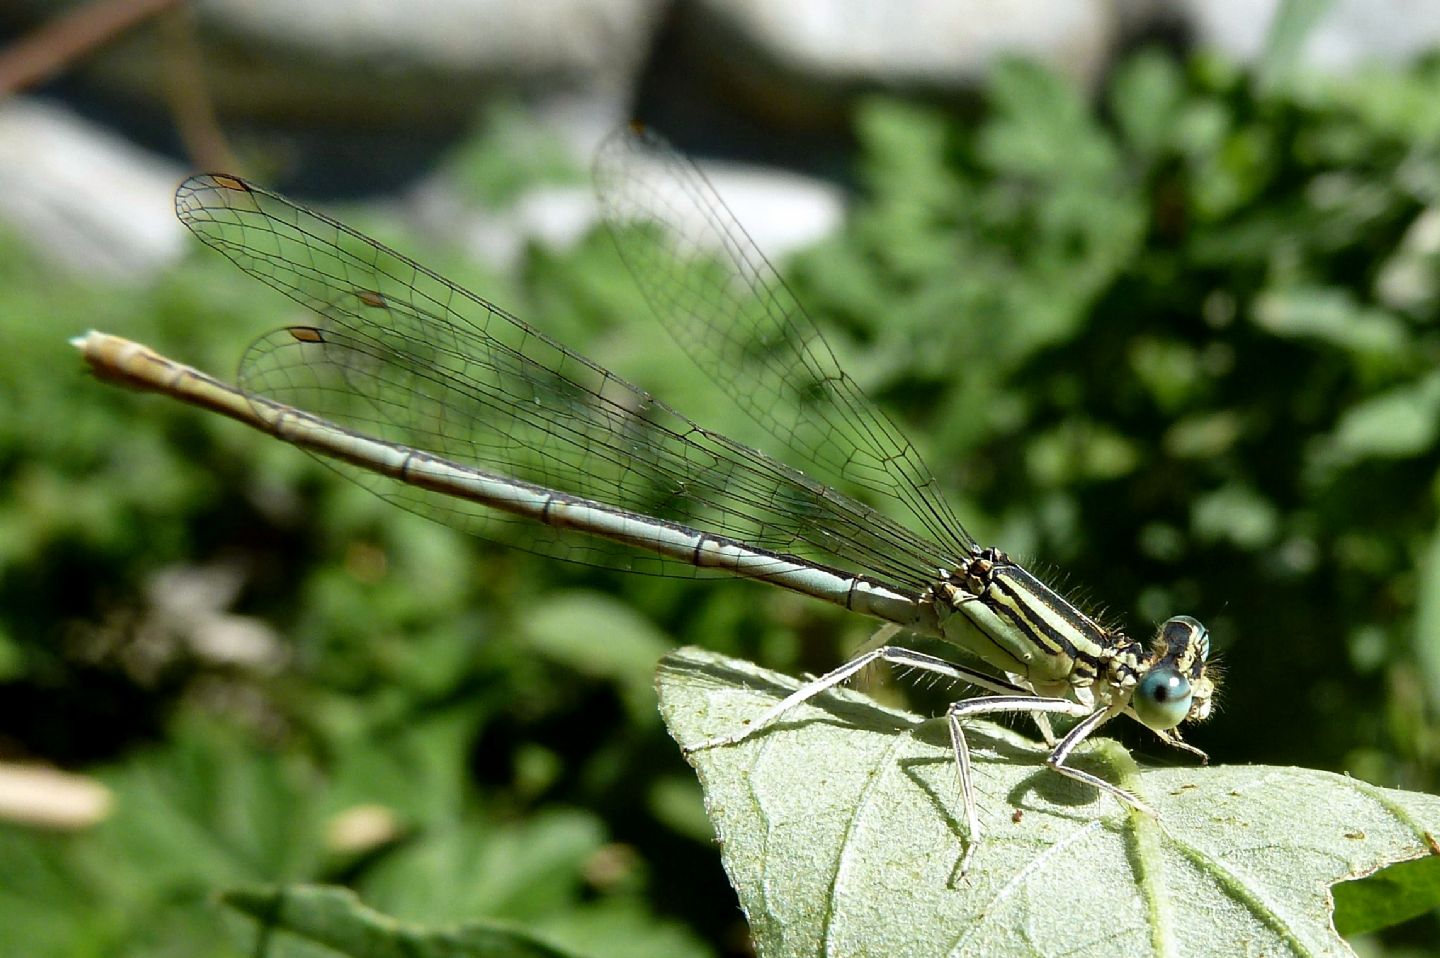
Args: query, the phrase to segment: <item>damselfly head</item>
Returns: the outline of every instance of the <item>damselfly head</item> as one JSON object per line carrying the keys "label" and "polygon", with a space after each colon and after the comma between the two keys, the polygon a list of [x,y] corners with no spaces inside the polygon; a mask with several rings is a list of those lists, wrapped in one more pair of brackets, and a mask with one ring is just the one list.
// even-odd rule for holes
{"label": "damselfly head", "polygon": [[1151,665],[1139,682],[1130,703],[1137,717],[1148,727],[1158,731],[1171,729],[1186,721],[1203,721],[1209,715],[1215,690],[1215,678],[1206,671],[1210,648],[1209,631],[1197,620],[1189,616],[1175,616],[1161,625],[1152,645]]}

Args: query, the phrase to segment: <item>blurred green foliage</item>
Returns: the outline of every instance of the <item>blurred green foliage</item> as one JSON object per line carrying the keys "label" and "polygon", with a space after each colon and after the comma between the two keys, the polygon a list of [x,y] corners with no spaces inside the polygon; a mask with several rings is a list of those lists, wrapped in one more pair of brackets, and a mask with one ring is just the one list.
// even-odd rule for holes
{"label": "blurred green foliage", "polygon": [[[421,923],[500,918],[581,955],[709,955],[742,950],[744,928],[715,857],[695,784],[648,702],[652,663],[669,644],[695,643],[791,672],[828,668],[867,636],[867,624],[800,598],[746,584],[659,579],[565,565],[462,537],[384,504],[291,449],[226,421],[87,381],[64,339],[93,326],[140,340],[203,368],[224,372],[250,337],[295,318],[292,307],[208,252],[152,286],[117,290],[49,275],[12,238],[0,260],[6,332],[0,379],[0,743],[6,752],[93,773],[115,789],[114,815],[86,834],[0,828],[0,954],[248,954],[247,925],[212,903],[215,892],[239,884],[294,881],[348,883],[375,909]],[[857,115],[859,195],[847,228],[785,270],[853,376],[905,424],[979,539],[1054,566],[1054,578],[1138,631],[1178,611],[1209,623],[1228,673],[1217,717],[1190,737],[1218,759],[1341,768],[1380,784],[1436,791],[1440,657],[1440,530],[1436,510],[1440,377],[1440,63],[1342,80],[1253,80],[1220,62],[1143,52],[1120,65],[1094,104],[1038,68],[1012,62],[996,70],[977,121],[882,99]],[[362,218],[361,226],[724,431],[748,431],[658,338],[605,236],[564,251],[532,249],[517,274],[500,278]],[[466,154],[493,197],[517,191],[504,143]]]}

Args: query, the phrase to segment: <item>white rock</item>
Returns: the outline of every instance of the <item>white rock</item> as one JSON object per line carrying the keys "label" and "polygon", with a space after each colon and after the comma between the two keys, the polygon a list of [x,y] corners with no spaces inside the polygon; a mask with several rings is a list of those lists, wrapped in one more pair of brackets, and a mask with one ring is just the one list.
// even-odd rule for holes
{"label": "white rock", "polygon": [[114,804],[114,796],[106,786],[95,779],[42,766],[0,763],[0,820],[24,826],[61,830],[83,829],[96,825],[108,816]]}
{"label": "white rock", "polygon": [[410,0],[201,0],[197,6],[203,24],[255,42],[254,54],[263,58],[307,49],[333,61],[416,64],[462,72],[510,73],[515,79],[537,76],[604,77],[627,69],[644,51],[650,30],[662,9],[657,0]]}
{"label": "white rock", "polygon": [[[1350,71],[1365,66],[1398,66],[1434,49],[1440,41],[1440,4],[1431,0],[1334,0],[1305,38],[1301,50],[1302,64],[1329,73]],[[1264,51],[1280,0],[1184,0],[1181,6],[1194,29],[1197,43],[1248,63],[1256,62]]]}
{"label": "white rock", "polygon": [[[477,258],[499,269],[513,268],[528,243],[537,241],[560,250],[572,246],[598,225],[599,209],[590,187],[545,187],[530,191],[504,211],[456,211],[460,208],[443,185],[431,184],[416,191],[414,198],[417,219],[429,229],[454,236]],[[790,252],[812,245],[837,231],[843,222],[846,200],[842,189],[825,181],[789,172],[730,164],[702,164],[703,170],[734,215],[766,255],[777,261]]]}
{"label": "white rock", "polygon": [[[471,122],[479,106],[495,96],[534,98],[576,91],[628,93],[645,62],[664,0],[233,0],[196,0],[193,6],[205,94],[221,116],[377,130],[396,128],[441,131]],[[165,105],[167,85],[176,82],[166,71],[172,53],[161,46],[160,32],[149,30],[101,52],[86,66],[93,78],[110,92]]]}
{"label": "white rock", "polygon": [[773,261],[818,242],[838,231],[844,219],[846,198],[842,188],[823,180],[789,172],[728,164],[701,164],[718,194],[762,252]]}
{"label": "white rock", "polygon": [[1020,54],[1038,58],[1087,85],[1097,80],[1117,41],[1123,4],[1097,0],[859,0],[701,0],[697,5],[706,17],[780,67],[826,81],[920,86],[944,89],[975,85],[997,55]]}
{"label": "white rock", "polygon": [[64,269],[98,279],[141,282],[181,258],[187,237],[173,213],[173,193],[184,171],[58,106],[14,97],[0,105],[0,219],[47,258]]}

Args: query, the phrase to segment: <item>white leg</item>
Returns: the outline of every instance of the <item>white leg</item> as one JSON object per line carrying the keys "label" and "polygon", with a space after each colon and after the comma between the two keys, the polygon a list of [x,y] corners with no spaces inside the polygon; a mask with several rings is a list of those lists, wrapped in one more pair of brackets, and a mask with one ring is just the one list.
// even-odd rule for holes
{"label": "white leg", "polygon": [[732,733],[714,737],[684,748],[687,753],[738,743],[766,727],[801,704],[845,682],[872,663],[883,661],[893,665],[925,671],[991,691],[1005,693],[1023,693],[1027,690],[1013,686],[991,675],[954,664],[933,656],[896,646],[883,646],[856,656],[838,668],[805,684],[742,728]]}
{"label": "white leg", "polygon": [[1066,760],[1077,746],[1097,728],[1115,714],[1100,710],[1091,714],[1073,728],[1055,748],[1047,759],[1047,765],[1059,773],[1092,786],[1103,792],[1107,792],[1126,804],[1155,818],[1156,812],[1132,793],[1091,773],[1066,765]]}
{"label": "white leg", "polygon": [[[967,844],[958,870],[963,877],[980,842],[982,833],[975,795],[969,749],[963,730],[962,716],[999,712],[1040,714],[1057,713],[1079,717],[1090,715],[1090,707],[1072,701],[1028,695],[1002,695],[976,698],[953,703],[946,713],[960,781],[967,832]],[[1074,735],[1073,729],[1055,750],[1059,752]],[[1076,728],[1089,724],[1091,729],[1100,723],[1086,721]],[[1073,749],[1079,738],[1068,747]],[[1105,716],[1103,711],[1095,714]]]}
{"label": "white leg", "polygon": [[1043,712],[1032,712],[1031,717],[1037,727],[1046,746],[1053,749],[1056,745],[1058,740],[1053,730],[1048,714]]}

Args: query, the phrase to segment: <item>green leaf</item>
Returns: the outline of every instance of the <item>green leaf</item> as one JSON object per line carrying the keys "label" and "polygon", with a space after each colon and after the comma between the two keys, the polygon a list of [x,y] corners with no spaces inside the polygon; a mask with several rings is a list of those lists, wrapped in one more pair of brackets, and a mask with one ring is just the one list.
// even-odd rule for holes
{"label": "green leaf", "polygon": [[[956,873],[966,841],[953,761],[943,722],[925,722],[847,691],[825,696],[742,744],[693,753],[727,869],[762,955],[1031,954],[1350,955],[1331,923],[1330,886],[1400,860],[1430,855],[1429,835],[1440,831],[1440,798],[1379,788],[1347,777],[1301,769],[1266,767],[1132,768],[1120,746],[1103,740],[1082,748],[1076,761],[1112,778],[1118,770],[1160,816],[1155,820],[1046,770],[1043,752],[1023,737],[989,723],[969,722],[984,837],[965,876]],[[681,746],[734,730],[798,686],[796,680],[689,647],[665,657],[657,678],[663,716]]]}
{"label": "green leaf", "polygon": [[307,764],[296,755],[277,755],[253,748],[245,736],[207,720],[193,718],[172,724],[166,745],[148,749],[99,775],[114,795],[112,816],[91,831],[59,836],[12,826],[0,829],[0,955],[48,956],[77,955],[238,955],[211,900],[213,888],[240,883],[286,880],[316,871],[323,856],[323,833],[316,796],[319,787]]}
{"label": "green leaf", "polygon": [[613,681],[622,691],[631,714],[641,721],[654,721],[653,700],[650,683],[656,663],[673,644],[663,633],[628,606],[598,591],[555,592],[526,622],[525,633],[528,647],[581,673]]}
{"label": "green leaf", "polygon": [[1110,104],[1127,145],[1147,158],[1157,155],[1170,143],[1176,118],[1181,110],[1185,94],[1179,68],[1173,59],[1155,48],[1142,52],[1118,66],[1111,84]]}
{"label": "green leaf", "polygon": [[393,913],[421,922],[434,923],[485,914],[531,924],[565,910],[578,895],[583,866],[605,842],[602,824],[592,816],[575,811],[551,811],[508,824],[462,822],[448,828],[435,827],[377,865],[366,878],[363,888],[367,899]]}
{"label": "green leaf", "polygon": [[1306,39],[1333,6],[1333,0],[1282,0],[1275,11],[1259,67],[1259,85],[1263,88],[1273,88],[1290,80],[1301,67]]}
{"label": "green leaf", "polygon": [[1433,447],[1437,432],[1436,417],[1440,412],[1440,374],[1432,373],[1419,379],[1369,397],[1347,408],[1341,415],[1333,432],[1317,439],[1314,465],[1328,468],[1346,466],[1365,459],[1407,458],[1424,454]]}
{"label": "green leaf", "polygon": [[1418,557],[1418,571],[1421,586],[1413,627],[1412,643],[1417,670],[1428,704],[1433,708],[1440,707],[1440,526],[1431,530],[1428,539]]}
{"label": "green leaf", "polygon": [[352,891],[340,888],[302,885],[278,888],[235,889],[221,894],[221,902],[255,919],[267,933],[279,929],[342,954],[361,958],[569,958],[571,953],[559,951],[513,928],[491,922],[470,922],[452,929],[433,930],[407,925],[365,906]]}
{"label": "green leaf", "polygon": [[1229,542],[1243,550],[1259,550],[1274,541],[1279,532],[1280,524],[1274,505],[1255,489],[1236,483],[1230,483],[1197,497],[1191,509],[1191,526],[1197,538],[1205,542]]}
{"label": "green leaf", "polygon": [[1358,303],[1352,293],[1342,289],[1321,287],[1293,287],[1264,293],[1256,300],[1253,317],[1257,325],[1276,336],[1288,338],[1310,338],[1322,341],[1353,354],[1392,357],[1402,355],[1410,344],[1403,324],[1390,312]]}
{"label": "green leaf", "polygon": [[987,92],[994,114],[980,131],[978,151],[992,169],[1011,175],[1031,175],[1047,182],[1084,181],[1105,177],[1114,171],[1118,159],[1113,145],[1096,122],[1078,89],[1056,73],[1023,59],[1013,58],[999,61],[992,71]]}
{"label": "green leaf", "polygon": [[1334,890],[1336,909],[1335,925],[1341,934],[1353,935],[1373,932],[1416,917],[1440,906],[1440,852],[1427,858],[1398,863],[1362,880],[1338,884]]}

